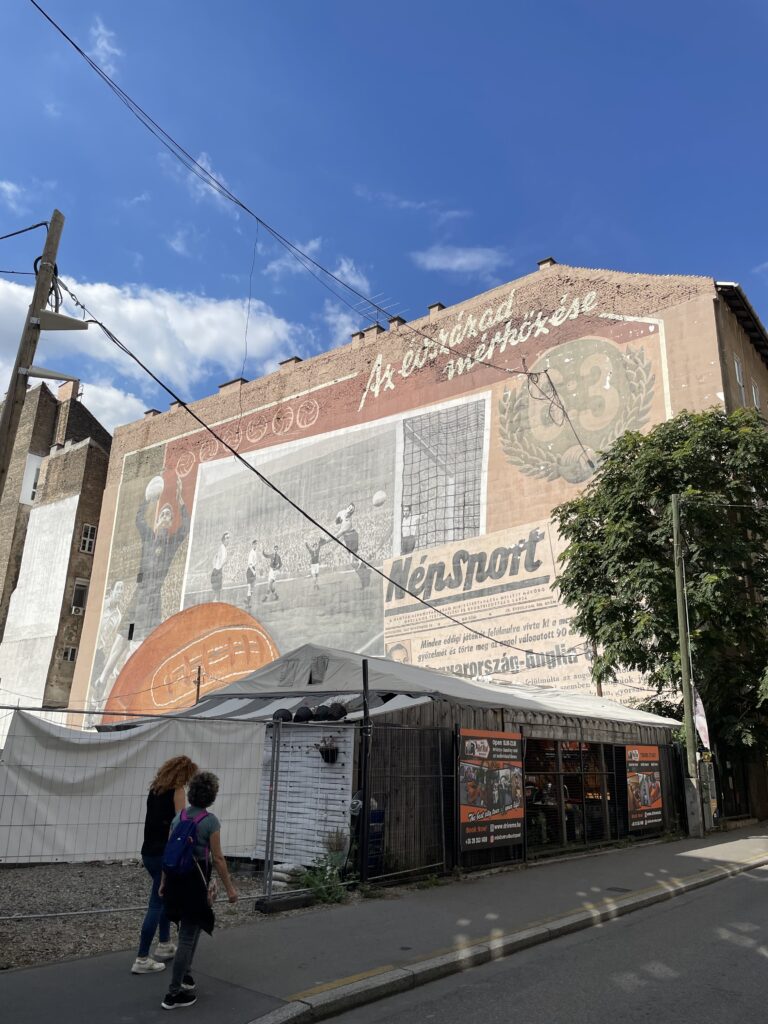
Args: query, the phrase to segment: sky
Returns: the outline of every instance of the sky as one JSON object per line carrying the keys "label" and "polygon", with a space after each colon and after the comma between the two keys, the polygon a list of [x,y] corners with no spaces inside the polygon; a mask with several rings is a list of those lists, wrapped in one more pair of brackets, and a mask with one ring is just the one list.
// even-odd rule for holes
{"label": "sky", "polygon": [[[218,4],[58,0],[39,0],[53,19],[169,133],[271,226],[361,293],[408,320],[424,315],[430,302],[451,304],[534,270],[538,260],[551,255],[562,263],[650,273],[701,274],[741,283],[764,322],[768,317],[765,99],[768,83],[768,9],[762,0],[647,2],[639,6],[599,0],[476,0],[390,0],[386,3],[224,0]],[[7,0],[0,15],[0,83],[4,97],[0,154],[0,235],[48,218],[56,206],[67,217],[57,262],[61,277],[108,327],[187,400],[202,397],[235,376],[258,377],[292,354],[307,357],[345,342],[368,321],[327,291],[245,214],[202,185],[169,155],[27,0]],[[36,362],[81,378],[86,404],[110,429],[170,403],[153,382],[93,327],[84,332],[43,334]],[[30,278],[0,273],[0,382],[8,379],[31,293]],[[41,230],[0,242],[0,270],[30,271],[45,241]]]}

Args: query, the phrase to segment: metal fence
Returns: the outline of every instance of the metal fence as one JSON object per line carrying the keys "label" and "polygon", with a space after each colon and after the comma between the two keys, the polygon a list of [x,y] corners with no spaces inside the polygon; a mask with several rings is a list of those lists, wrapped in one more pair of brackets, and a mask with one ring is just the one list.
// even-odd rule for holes
{"label": "metal fence", "polygon": [[[41,914],[117,911],[133,906],[145,896],[146,880],[139,862],[147,790],[159,765],[181,752],[220,776],[221,790],[213,809],[222,821],[222,848],[241,877],[244,902],[260,896],[272,900],[333,880],[338,886],[405,881],[419,876],[444,874],[456,867],[471,870],[636,838],[680,827],[682,782],[679,759],[672,748],[661,748],[664,818],[650,828],[630,827],[627,805],[627,769],[624,746],[525,738],[523,743],[524,827],[522,844],[460,851],[458,832],[457,742],[455,728],[356,720],[301,723],[160,717],[117,731],[100,733],[60,727],[71,720],[70,713],[15,714],[0,764],[0,873],[23,866],[62,864],[61,883],[46,875],[48,894],[42,901],[31,871],[26,890],[17,874],[12,896],[0,897],[0,921]],[[71,899],[77,877],[62,867],[101,861],[131,877],[113,900]]]}

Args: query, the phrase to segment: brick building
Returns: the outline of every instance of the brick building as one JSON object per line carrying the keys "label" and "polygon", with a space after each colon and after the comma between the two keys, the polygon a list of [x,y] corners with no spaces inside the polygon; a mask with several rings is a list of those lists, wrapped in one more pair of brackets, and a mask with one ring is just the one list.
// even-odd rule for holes
{"label": "brick building", "polygon": [[[455,672],[579,690],[593,686],[583,646],[570,629],[571,614],[552,590],[560,545],[549,510],[578,493],[593,475],[592,456],[627,429],[646,430],[681,411],[754,404],[765,415],[768,401],[768,336],[740,287],[699,276],[661,276],[569,267],[544,259],[533,273],[447,308],[437,302],[410,324],[397,317],[354,335],[350,344],[307,360],[291,359],[263,379],[230,381],[194,405],[195,411],[251,465],[341,539],[347,551],[325,538],[178,406],[117,429],[113,442],[88,605],[72,691],[72,704],[119,713],[168,710],[192,703],[199,668],[203,693],[218,689],[307,641]],[[643,681],[625,674],[605,692],[617,700],[636,698]],[[453,616],[453,623],[405,594],[403,587]],[[549,393],[546,370],[570,417],[565,419]],[[358,556],[384,570],[396,583],[372,575]],[[460,624],[472,623],[492,639],[476,638]],[[539,377],[520,376],[522,366]]]}
{"label": "brick building", "polygon": [[79,383],[70,381],[61,386],[55,396],[44,382],[27,392],[0,507],[0,703],[64,708],[68,704],[91,577],[94,552],[112,437],[78,399]]}

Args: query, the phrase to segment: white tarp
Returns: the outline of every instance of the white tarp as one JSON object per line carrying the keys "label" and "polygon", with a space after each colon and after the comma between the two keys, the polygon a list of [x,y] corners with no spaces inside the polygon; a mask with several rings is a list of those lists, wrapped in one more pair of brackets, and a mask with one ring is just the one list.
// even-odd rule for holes
{"label": "white tarp", "polygon": [[0,766],[0,862],[86,861],[137,858],[141,847],[147,790],[158,767],[170,757],[186,753],[202,768],[216,772],[221,781],[220,794],[213,808],[222,822],[222,845],[227,856],[252,857],[257,846],[265,729],[264,723],[194,721],[176,718],[152,721],[127,731],[98,734],[57,726],[24,712],[15,712]]}
{"label": "white tarp", "polygon": [[[542,714],[587,718],[610,722],[677,729],[680,723],[667,718],[632,709],[607,699],[578,692],[549,688],[467,680],[456,676],[381,658],[367,658],[370,692],[442,696],[461,703],[472,703]],[[246,678],[222,688],[209,696],[212,701],[225,697],[254,697],[265,694],[318,694],[318,703],[323,692],[361,691],[363,655],[305,644],[273,662]],[[189,714],[200,714],[206,703],[202,703]]]}

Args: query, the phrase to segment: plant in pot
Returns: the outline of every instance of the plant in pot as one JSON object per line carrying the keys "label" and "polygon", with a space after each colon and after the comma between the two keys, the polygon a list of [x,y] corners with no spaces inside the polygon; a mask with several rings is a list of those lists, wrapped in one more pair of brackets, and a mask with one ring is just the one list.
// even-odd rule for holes
{"label": "plant in pot", "polygon": [[320,743],[314,744],[315,747],[319,752],[321,756],[326,763],[332,764],[337,761],[339,753],[339,749],[336,743],[335,738],[331,737],[323,737]]}

